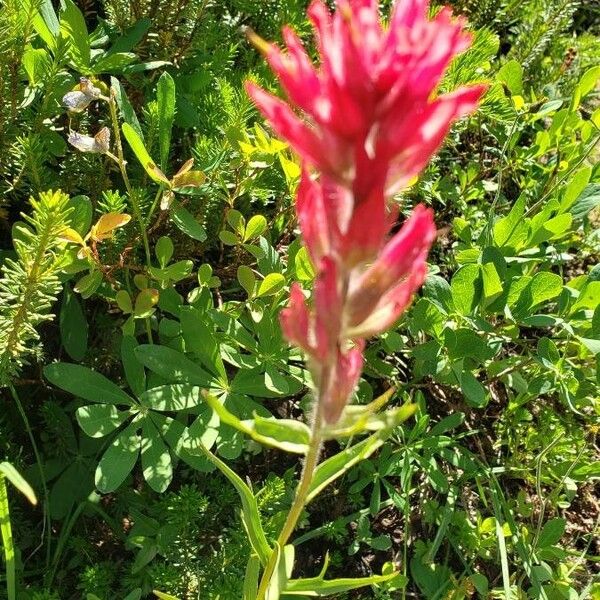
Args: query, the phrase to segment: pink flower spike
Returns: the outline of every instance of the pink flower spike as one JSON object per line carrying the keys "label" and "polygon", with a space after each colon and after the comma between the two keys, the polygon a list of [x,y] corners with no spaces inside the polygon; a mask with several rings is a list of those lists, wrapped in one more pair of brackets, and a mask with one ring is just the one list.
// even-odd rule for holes
{"label": "pink flower spike", "polygon": [[364,342],[358,342],[356,346],[345,353],[339,351],[334,369],[332,372],[328,388],[323,399],[323,412],[325,421],[330,424],[336,423],[339,419],[343,410],[347,404],[353,391],[359,380],[363,365],[363,358]]}
{"label": "pink flower spike", "polygon": [[309,329],[310,325],[310,319],[303,291],[301,287],[297,282],[291,285],[290,296],[289,306],[280,312],[280,322],[283,333],[290,343],[297,345],[307,352],[312,352]]}

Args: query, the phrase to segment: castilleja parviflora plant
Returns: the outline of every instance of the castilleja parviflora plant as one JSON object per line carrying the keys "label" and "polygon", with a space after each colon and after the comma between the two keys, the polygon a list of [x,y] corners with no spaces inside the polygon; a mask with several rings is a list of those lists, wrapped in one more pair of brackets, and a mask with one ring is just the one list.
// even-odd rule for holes
{"label": "castilleja parviflora plant", "polygon": [[[315,388],[310,442],[296,498],[278,541],[278,548],[284,548],[309,497],[324,431],[339,422],[360,376],[366,340],[389,329],[397,321],[426,277],[426,256],[436,236],[433,211],[419,204],[394,236],[390,232],[400,212],[392,197],[410,184],[441,145],[453,121],[473,111],[486,88],[482,85],[464,87],[440,96],[435,91],[452,58],[469,46],[471,39],[463,19],[453,17],[449,9],[443,9],[429,20],[427,0],[398,0],[387,24],[381,23],[377,0],[339,0],[333,15],[321,0],[314,0],[307,12],[315,30],[319,64],[312,62],[297,35],[289,28],[284,28],[285,52],[250,32],[250,40],[262,51],[286,94],[284,101],[248,81],[246,90],[276,133],[290,144],[301,159],[302,173],[296,199],[296,211],[303,241],[317,271],[311,301],[299,284],[293,284],[288,307],[281,312],[281,325],[286,338],[305,352]],[[263,574],[257,597],[261,600],[269,588],[278,552],[274,550]]]}

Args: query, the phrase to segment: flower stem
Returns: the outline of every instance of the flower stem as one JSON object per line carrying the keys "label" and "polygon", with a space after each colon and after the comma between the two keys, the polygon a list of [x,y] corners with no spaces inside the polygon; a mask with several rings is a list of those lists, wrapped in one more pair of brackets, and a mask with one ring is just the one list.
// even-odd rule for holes
{"label": "flower stem", "polygon": [[[315,471],[318,464],[322,445],[323,434],[322,429],[322,402],[317,402],[315,408],[315,412],[311,430],[310,441],[294,500],[277,540],[282,552],[295,528],[305,506]],[[270,580],[270,576],[276,567],[274,563],[277,557],[277,553],[273,551],[264,570],[257,594],[257,600],[264,600]],[[326,377],[323,377],[320,387],[322,390],[327,389]]]}
{"label": "flower stem", "polygon": [[148,238],[146,228],[138,202],[128,177],[122,146],[119,124],[115,99],[113,90],[112,89],[109,98],[107,99],[109,106],[113,129],[117,154],[116,161],[119,166],[120,171],[127,190],[135,217],[139,224],[141,234],[145,250],[147,265],[151,267],[151,256]]}

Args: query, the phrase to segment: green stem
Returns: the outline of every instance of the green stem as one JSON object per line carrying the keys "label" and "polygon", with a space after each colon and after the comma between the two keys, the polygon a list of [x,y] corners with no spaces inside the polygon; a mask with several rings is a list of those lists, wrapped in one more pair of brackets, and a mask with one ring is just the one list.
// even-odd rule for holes
{"label": "green stem", "polygon": [[51,546],[51,525],[49,509],[49,495],[43,465],[36,441],[26,414],[17,392],[13,385],[9,383],[9,388],[18,410],[23,420],[32,448],[35,458],[42,488],[44,501],[43,511],[44,513],[44,528],[42,532],[42,538],[46,534],[47,541],[46,556],[46,567],[48,567],[50,562]]}
{"label": "green stem", "polygon": [[16,600],[16,582],[15,567],[14,550],[7,492],[7,488],[4,475],[0,474],[0,529],[6,565],[6,576],[8,600]]}
{"label": "green stem", "polygon": [[146,220],[146,224],[149,225],[152,217],[154,213],[162,195],[164,191],[163,187],[161,186],[158,190],[153,201],[150,209],[147,216]]}
{"label": "green stem", "polygon": [[[310,442],[299,483],[296,492],[294,501],[291,507],[277,541],[282,552],[295,528],[305,506],[315,470],[318,464],[322,443],[322,403],[318,402],[315,408],[315,413],[311,433]],[[270,575],[274,572],[277,553],[273,550],[265,567],[257,593],[257,600],[264,600],[270,580]],[[326,376],[321,383],[321,389],[327,389]]]}
{"label": "green stem", "polygon": [[123,151],[116,105],[113,90],[107,100],[109,105],[114,135],[117,154],[115,158],[118,165],[128,193],[136,220],[138,221],[146,255],[147,266],[151,267],[151,256],[146,227],[141,212],[140,207],[128,177]]}

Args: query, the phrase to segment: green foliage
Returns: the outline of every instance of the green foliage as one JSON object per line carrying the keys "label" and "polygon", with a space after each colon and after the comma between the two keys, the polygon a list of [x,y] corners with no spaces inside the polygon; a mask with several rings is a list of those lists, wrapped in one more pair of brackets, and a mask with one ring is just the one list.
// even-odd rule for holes
{"label": "green foliage", "polygon": [[[284,341],[277,321],[293,280],[311,288],[315,270],[298,236],[291,203],[301,173],[295,155],[262,124],[242,86],[247,78],[272,87],[264,62],[242,35],[245,26],[278,41],[282,24],[291,23],[312,53],[304,0],[176,0],[5,1],[0,8],[0,240],[0,384],[23,390],[24,410],[9,400],[0,418],[0,446],[33,486],[43,510],[32,512],[16,494],[9,499],[14,552],[7,564],[7,582],[24,600],[81,597],[91,600],[163,598],[253,599],[263,574],[269,598],[507,598],[552,599],[593,597],[597,506],[600,336],[599,205],[598,21],[593,6],[573,0],[453,0],[454,12],[468,15],[474,44],[450,65],[439,91],[481,81],[489,86],[478,113],[454,125],[445,145],[416,183],[399,197],[406,212],[418,201],[433,206],[440,232],[424,287],[400,323],[367,347],[364,375],[340,424],[323,430],[324,448],[291,544],[276,541],[294,503],[301,462],[311,460],[310,379],[299,352]],[[104,131],[102,151],[82,152],[68,143],[69,133],[92,136]],[[97,90],[81,110],[65,110],[63,95],[82,93],[88,84]]]}

